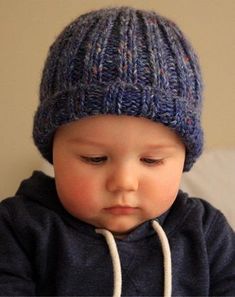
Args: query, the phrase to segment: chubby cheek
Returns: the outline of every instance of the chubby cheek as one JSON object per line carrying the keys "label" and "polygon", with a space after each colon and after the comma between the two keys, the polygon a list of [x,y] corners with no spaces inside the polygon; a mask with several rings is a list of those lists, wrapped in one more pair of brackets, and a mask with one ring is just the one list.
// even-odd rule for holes
{"label": "chubby cheek", "polygon": [[99,207],[99,202],[95,197],[98,190],[96,184],[91,182],[91,178],[73,176],[71,175],[59,176],[56,180],[56,186],[59,198],[65,209],[71,214],[76,217],[80,219],[84,219],[88,218],[96,212]]}
{"label": "chubby cheek", "polygon": [[173,178],[165,180],[161,178],[150,181],[150,180],[144,184],[142,188],[145,193],[144,197],[148,197],[147,199],[143,201],[143,207],[146,211],[146,213],[149,217],[153,218],[162,214],[170,208],[174,202],[176,198],[179,188],[180,179],[178,178]]}

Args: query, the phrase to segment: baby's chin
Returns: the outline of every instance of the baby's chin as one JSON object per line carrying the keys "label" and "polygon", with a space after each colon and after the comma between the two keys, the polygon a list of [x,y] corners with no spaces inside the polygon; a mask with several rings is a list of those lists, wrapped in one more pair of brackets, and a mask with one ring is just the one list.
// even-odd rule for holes
{"label": "baby's chin", "polygon": [[132,228],[134,229],[131,229],[127,231],[122,232],[118,232],[110,230],[109,230],[114,236],[114,237],[118,238],[122,238],[126,236],[130,233],[132,232],[130,231],[132,231],[136,228]]}
{"label": "baby's chin", "polygon": [[114,228],[108,227],[110,228],[104,228],[110,231],[116,239],[117,238],[124,238],[134,230],[140,225],[142,224],[142,222],[140,223],[135,225],[123,227],[116,228],[112,227]]}

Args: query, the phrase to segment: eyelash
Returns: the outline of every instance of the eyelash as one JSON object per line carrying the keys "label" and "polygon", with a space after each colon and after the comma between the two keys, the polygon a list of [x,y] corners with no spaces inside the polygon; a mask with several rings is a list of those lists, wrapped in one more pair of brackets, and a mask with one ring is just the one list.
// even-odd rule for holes
{"label": "eyelash", "polygon": [[94,165],[98,165],[103,164],[106,160],[107,162],[107,157],[103,156],[99,157],[91,157],[81,156],[81,160],[86,162],[87,163]]}
{"label": "eyelash", "polygon": [[157,165],[161,165],[163,163],[163,159],[156,159],[146,158],[142,158],[141,161],[144,161],[147,165],[151,166],[152,164],[152,166]]}
{"label": "eyelash", "polygon": [[[104,164],[107,160],[108,158],[106,156],[94,157],[80,156],[81,160],[89,164],[94,165],[100,165]],[[149,166],[160,165],[163,163],[163,159],[158,159],[144,158],[139,159],[145,163],[145,164]]]}

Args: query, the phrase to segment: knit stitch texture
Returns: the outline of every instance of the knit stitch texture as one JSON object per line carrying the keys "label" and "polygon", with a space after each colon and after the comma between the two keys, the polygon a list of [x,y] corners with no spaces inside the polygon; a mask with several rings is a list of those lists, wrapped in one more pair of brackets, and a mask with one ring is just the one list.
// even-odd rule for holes
{"label": "knit stitch texture", "polygon": [[34,118],[33,136],[36,145],[43,156],[52,164],[52,151],[53,135],[58,127],[69,122],[93,115],[103,115],[108,114],[144,117],[172,128],[180,137],[186,146],[186,156],[184,171],[188,171],[202,152],[203,142],[203,134],[200,121],[202,100],[202,81],[198,59],[191,45],[176,24],[152,11],[140,10],[128,7],[119,7],[117,8],[109,8],[92,11],[77,18],[62,31],[51,46],[44,67],[40,88],[40,103]]}

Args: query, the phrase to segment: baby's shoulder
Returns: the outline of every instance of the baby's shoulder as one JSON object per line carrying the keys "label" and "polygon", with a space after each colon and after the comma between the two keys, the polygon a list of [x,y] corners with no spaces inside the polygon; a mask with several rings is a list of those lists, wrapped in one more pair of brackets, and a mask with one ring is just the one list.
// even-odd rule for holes
{"label": "baby's shoulder", "polygon": [[196,197],[190,197],[188,194],[181,191],[174,204],[172,208],[171,214],[175,222],[177,221],[180,222],[180,227],[184,226],[188,228],[199,230],[205,234],[209,234],[212,232],[220,230],[232,229],[223,213],[209,202],[204,199]]}

